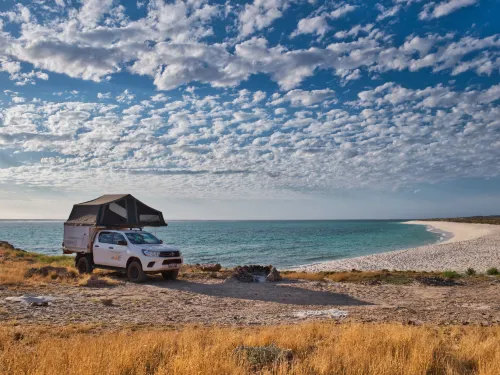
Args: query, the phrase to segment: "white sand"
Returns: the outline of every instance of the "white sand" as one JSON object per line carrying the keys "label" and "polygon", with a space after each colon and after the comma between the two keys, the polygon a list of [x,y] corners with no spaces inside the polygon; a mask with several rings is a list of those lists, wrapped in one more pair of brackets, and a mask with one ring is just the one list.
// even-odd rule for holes
{"label": "white sand", "polygon": [[440,243],[409,249],[389,252],[353,258],[330,261],[297,267],[293,270],[312,272],[349,270],[353,269],[362,270],[378,270],[382,269],[395,270],[441,271],[446,270],[455,270],[463,273],[470,266],[480,273],[491,267],[500,268],[500,226],[493,225],[460,223],[434,221],[410,221],[405,224],[425,225],[435,230],[445,233],[448,239]]}

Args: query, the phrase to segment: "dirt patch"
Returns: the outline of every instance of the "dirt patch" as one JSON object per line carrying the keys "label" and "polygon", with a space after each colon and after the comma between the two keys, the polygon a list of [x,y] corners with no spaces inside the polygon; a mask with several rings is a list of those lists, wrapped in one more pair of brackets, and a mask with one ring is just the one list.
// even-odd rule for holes
{"label": "dirt patch", "polygon": [[[158,277],[152,277],[146,284],[135,284],[116,280],[120,283],[112,288],[84,288],[74,285],[52,282],[42,286],[28,285],[21,287],[0,289],[0,307],[4,321],[15,320],[18,324],[33,323],[47,323],[64,325],[76,322],[121,326],[133,324],[148,325],[218,324],[236,326],[269,325],[315,320],[339,320],[328,311],[339,310],[346,313],[341,322],[400,322],[417,321],[422,323],[451,324],[477,324],[488,325],[500,323],[500,292],[496,277],[482,279],[462,278],[463,285],[433,287],[416,283],[400,285],[390,284],[366,285],[358,283],[344,283],[324,281],[286,280],[274,283],[226,283],[223,279],[213,278],[208,274],[198,274],[196,279],[182,278],[176,281],[165,281]],[[30,309],[22,304],[7,303],[4,298],[26,294],[36,295],[42,293],[58,297],[54,303],[44,309]],[[114,305],[119,306],[119,314],[114,307],[102,306],[105,299],[112,300]]]}

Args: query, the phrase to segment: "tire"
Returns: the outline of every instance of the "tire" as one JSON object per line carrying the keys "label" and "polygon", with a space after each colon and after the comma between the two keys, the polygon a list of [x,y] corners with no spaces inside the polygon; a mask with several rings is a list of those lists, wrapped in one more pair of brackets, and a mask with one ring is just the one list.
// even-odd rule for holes
{"label": "tire", "polygon": [[127,268],[127,276],[130,282],[137,283],[142,283],[147,280],[147,276],[143,271],[141,263],[138,261],[132,261]]}
{"label": "tire", "polygon": [[161,272],[162,277],[166,280],[176,280],[178,276],[179,271],[177,270],[173,271],[167,271]]}
{"label": "tire", "polygon": [[89,256],[80,256],[80,257],[76,259],[75,265],[78,270],[79,274],[89,274],[93,272],[93,266],[91,260]]}

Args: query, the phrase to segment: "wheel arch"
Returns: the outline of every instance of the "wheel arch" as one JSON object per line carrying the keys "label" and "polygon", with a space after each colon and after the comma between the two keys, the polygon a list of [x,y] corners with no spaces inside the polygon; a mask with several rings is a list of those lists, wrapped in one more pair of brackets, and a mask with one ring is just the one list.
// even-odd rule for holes
{"label": "wheel arch", "polygon": [[142,268],[142,263],[140,259],[136,257],[132,256],[127,260],[126,267],[127,269],[129,265],[134,261],[136,261],[140,263]]}

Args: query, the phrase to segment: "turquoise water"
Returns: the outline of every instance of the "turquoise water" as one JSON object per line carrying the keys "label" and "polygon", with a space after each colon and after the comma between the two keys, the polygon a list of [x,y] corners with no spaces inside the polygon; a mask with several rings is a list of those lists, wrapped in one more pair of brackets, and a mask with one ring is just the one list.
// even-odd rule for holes
{"label": "turquoise water", "polygon": [[[407,225],[394,221],[173,221],[166,228],[148,229],[167,244],[174,244],[180,247],[184,255],[186,264],[219,262],[224,266],[232,266],[246,264],[272,264],[278,267],[289,267],[336,259],[347,258],[424,245],[437,242],[443,234],[428,231],[424,225]],[[46,254],[62,254],[61,247],[63,235],[63,221],[0,221],[0,240],[7,241],[20,248]]]}

